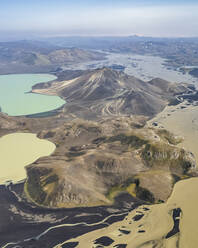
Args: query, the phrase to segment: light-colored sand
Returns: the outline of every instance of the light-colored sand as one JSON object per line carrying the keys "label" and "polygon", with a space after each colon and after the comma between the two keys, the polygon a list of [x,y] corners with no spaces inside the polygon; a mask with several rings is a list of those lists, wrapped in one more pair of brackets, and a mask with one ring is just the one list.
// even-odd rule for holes
{"label": "light-colored sand", "polygon": [[[153,122],[157,122],[159,125],[157,128],[163,127],[173,133],[184,138],[183,142],[179,144],[180,147],[184,147],[187,150],[191,151],[195,156],[197,162],[198,164],[198,106],[186,106],[186,103],[182,103],[181,105],[176,106],[166,107],[165,110],[160,113],[154,118],[148,122],[148,125],[152,125]],[[187,107],[183,109],[182,110],[182,106]]]}
{"label": "light-colored sand", "polygon": [[[128,215],[124,220],[113,224],[105,228],[91,232],[81,236],[81,237],[64,242],[65,244],[68,242],[79,242],[77,248],[94,248],[98,246],[94,242],[95,240],[103,236],[107,236],[115,241],[108,247],[112,248],[119,244],[127,244],[127,247],[134,248],[151,248],[155,247],[162,248],[198,248],[198,242],[197,228],[198,214],[197,210],[198,206],[198,198],[196,197],[198,193],[198,177],[185,180],[176,183],[173,192],[167,203],[147,206],[142,206],[131,212]],[[172,229],[174,224],[172,214],[174,208],[182,208],[182,214],[180,218],[180,233],[167,239],[165,237]],[[133,220],[134,216],[142,214],[144,215],[140,220],[136,221]],[[125,230],[131,232],[128,234],[124,234],[119,230]],[[60,248],[62,244],[55,246],[55,248]],[[145,211],[145,207],[149,209]],[[144,232],[138,232],[140,231],[146,231]]]}
{"label": "light-colored sand", "polygon": [[15,133],[9,134],[4,136],[0,138],[0,184],[4,183],[5,181],[10,180],[16,182],[20,180],[25,179],[26,173],[24,167],[27,165],[32,163],[39,158],[43,156],[47,156],[51,154],[55,149],[55,145],[48,141],[37,138],[35,134],[27,133]]}
{"label": "light-colored sand", "polygon": [[197,230],[198,216],[198,210],[197,212],[198,206],[198,178],[190,178],[192,179],[184,180],[179,182],[175,185],[174,190],[169,200],[168,199],[168,204],[173,204],[179,207],[181,207],[183,213],[182,216],[180,223],[180,231],[179,248],[197,248],[198,246],[198,234]]}

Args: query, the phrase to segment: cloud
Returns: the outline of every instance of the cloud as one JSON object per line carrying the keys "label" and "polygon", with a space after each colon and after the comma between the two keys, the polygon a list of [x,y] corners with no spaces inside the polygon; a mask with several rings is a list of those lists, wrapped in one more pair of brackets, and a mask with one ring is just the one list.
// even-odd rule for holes
{"label": "cloud", "polygon": [[138,34],[156,36],[198,36],[198,30],[196,24],[198,21],[198,5],[172,5],[170,6],[145,6],[123,8],[119,7],[90,7],[80,7],[76,9],[72,8],[57,8],[52,10],[46,9],[38,9],[36,13],[30,9],[28,11],[21,13],[20,11],[16,12],[12,11],[9,13],[1,13],[0,26],[0,31],[31,32],[54,35],[58,34],[73,35],[125,35]]}

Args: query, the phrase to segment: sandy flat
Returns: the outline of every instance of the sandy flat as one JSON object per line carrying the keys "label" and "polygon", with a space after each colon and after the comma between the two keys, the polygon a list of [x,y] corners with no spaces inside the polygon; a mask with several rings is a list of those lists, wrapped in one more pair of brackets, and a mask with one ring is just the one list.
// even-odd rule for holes
{"label": "sandy flat", "polygon": [[[135,210],[131,211],[124,220],[115,223],[105,228],[88,233],[77,238],[66,241],[54,247],[57,248],[61,248],[63,244],[67,247],[66,244],[69,242],[78,242],[77,248],[94,248],[98,247],[96,241],[102,237],[106,237],[113,241],[108,247],[113,248],[120,244],[126,245],[131,248],[151,248],[155,247],[164,248],[198,248],[198,242],[197,228],[198,214],[197,210],[198,206],[198,198],[196,197],[198,193],[198,178],[190,178],[192,179],[183,180],[177,183],[174,188],[173,192],[167,203],[152,205],[147,205],[141,206]],[[180,218],[180,232],[169,238],[165,237],[172,229],[175,224],[172,217],[173,209],[181,207],[182,213],[179,218]],[[133,218],[141,215],[143,216],[139,219],[135,219]],[[126,231],[124,234],[122,230]]]}

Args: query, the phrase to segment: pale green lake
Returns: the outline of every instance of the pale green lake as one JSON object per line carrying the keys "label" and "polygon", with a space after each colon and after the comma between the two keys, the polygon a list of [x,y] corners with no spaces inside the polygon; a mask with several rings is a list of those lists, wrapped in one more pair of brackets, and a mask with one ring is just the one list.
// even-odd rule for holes
{"label": "pale green lake", "polygon": [[26,178],[26,172],[24,168],[27,165],[31,164],[39,158],[44,156],[48,156],[55,150],[56,146],[51,142],[47,140],[40,139],[36,137],[36,134],[28,133],[15,133],[9,134],[4,136],[0,138],[0,185],[10,180],[15,183],[16,182],[22,180]]}
{"label": "pale green lake", "polygon": [[38,94],[30,93],[26,93],[31,91],[33,85],[38,83],[47,82],[56,79],[56,77],[52,75],[46,74],[12,74],[10,75],[0,75],[0,107],[2,112],[6,113],[11,116],[29,115],[39,113],[45,112],[56,109],[62,106],[66,102],[57,96],[50,96]]}

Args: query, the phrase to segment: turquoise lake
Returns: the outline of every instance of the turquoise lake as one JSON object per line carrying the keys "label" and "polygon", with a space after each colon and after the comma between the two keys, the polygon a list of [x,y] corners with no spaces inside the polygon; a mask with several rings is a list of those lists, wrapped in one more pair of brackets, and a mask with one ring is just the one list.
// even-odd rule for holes
{"label": "turquoise lake", "polygon": [[62,106],[66,102],[57,96],[50,96],[32,93],[26,93],[31,91],[33,85],[39,83],[51,81],[56,79],[56,77],[52,75],[46,74],[12,74],[10,75],[0,75],[0,104],[1,112],[7,113],[8,115],[12,116],[29,115],[33,114],[40,113],[56,109]]}

